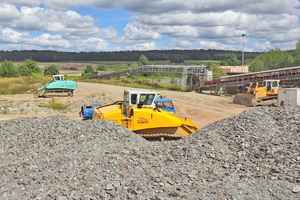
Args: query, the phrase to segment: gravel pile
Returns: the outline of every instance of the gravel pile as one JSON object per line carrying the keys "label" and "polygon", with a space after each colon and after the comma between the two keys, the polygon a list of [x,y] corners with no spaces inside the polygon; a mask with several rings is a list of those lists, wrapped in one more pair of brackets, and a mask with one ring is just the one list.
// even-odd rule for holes
{"label": "gravel pile", "polygon": [[[0,106],[0,112],[4,112],[8,114],[46,114],[57,115],[62,113],[61,111],[49,108],[44,106],[44,107],[38,105],[46,105],[50,103],[51,103],[51,98],[49,98],[42,101],[30,101],[23,102],[16,105]],[[113,101],[103,93],[95,93],[81,100],[77,101],[72,100],[72,98],[68,97],[57,97],[57,98],[61,104],[65,105],[69,105],[68,108],[70,112],[78,112],[81,110],[81,106],[86,105],[99,104],[103,105],[111,103],[113,103]]]}
{"label": "gravel pile", "polygon": [[[35,113],[44,114],[58,114],[59,112],[49,108],[45,107],[41,107],[36,104],[36,101],[29,101],[21,104],[16,108],[14,109],[18,109],[21,111],[18,113],[33,114],[37,114]],[[50,99],[49,101],[51,101]],[[10,111],[9,113],[11,113]]]}
{"label": "gravel pile", "polygon": [[124,128],[106,120],[94,120],[79,122],[61,115],[44,118],[20,118],[0,122],[0,199],[300,199],[299,175],[300,171],[300,107],[281,107],[279,108],[259,108],[243,112],[239,115],[213,123],[181,140],[167,143],[149,142]]}
{"label": "gravel pile", "polygon": [[93,104],[98,104],[105,105],[111,103],[113,103],[113,101],[103,93],[94,93],[83,99],[78,101],[74,102],[71,103],[68,108],[72,111],[80,111],[81,107],[82,106],[84,105],[89,106]]}
{"label": "gravel pile", "polygon": [[[50,108],[44,107],[42,107],[37,104],[37,101],[25,101],[27,102],[23,102],[16,105],[10,105],[7,107],[0,107],[0,112],[5,112],[8,114],[47,114],[60,114],[60,112],[56,110]],[[44,101],[44,104],[47,104],[52,101],[50,99],[48,102]]]}

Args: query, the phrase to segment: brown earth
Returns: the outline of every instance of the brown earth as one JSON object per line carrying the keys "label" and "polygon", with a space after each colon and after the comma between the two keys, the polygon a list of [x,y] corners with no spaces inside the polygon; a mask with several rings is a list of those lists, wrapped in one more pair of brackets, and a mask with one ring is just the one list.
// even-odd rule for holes
{"label": "brown earth", "polygon": [[[177,115],[188,118],[201,128],[215,121],[233,116],[238,114],[245,110],[251,109],[251,108],[235,104],[232,103],[233,97],[225,97],[215,96],[207,94],[203,94],[192,92],[161,91],[158,92],[162,95],[172,99],[177,113]],[[136,89],[125,87],[91,83],[77,82],[77,90],[74,91],[74,97],[59,98],[60,103],[70,103],[79,101],[88,96],[95,93],[103,93],[111,99],[111,102],[122,100],[124,89]],[[51,101],[51,98],[44,98],[34,99],[33,94],[22,94],[18,95],[4,95],[0,96],[0,100],[17,101],[42,101],[47,102]],[[0,114],[0,120],[4,120],[22,117],[31,117],[35,116],[40,117],[45,117],[50,114],[35,113],[37,114]],[[81,120],[78,114],[80,110],[80,106],[77,111],[71,111],[62,114],[77,120]]]}

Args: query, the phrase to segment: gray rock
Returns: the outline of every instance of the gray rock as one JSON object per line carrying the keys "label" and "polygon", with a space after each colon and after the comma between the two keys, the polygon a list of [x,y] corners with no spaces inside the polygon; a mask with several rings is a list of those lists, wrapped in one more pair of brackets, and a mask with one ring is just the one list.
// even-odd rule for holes
{"label": "gray rock", "polygon": [[292,193],[299,193],[300,191],[300,186],[298,185],[296,186],[294,186],[292,191],[294,192]]}

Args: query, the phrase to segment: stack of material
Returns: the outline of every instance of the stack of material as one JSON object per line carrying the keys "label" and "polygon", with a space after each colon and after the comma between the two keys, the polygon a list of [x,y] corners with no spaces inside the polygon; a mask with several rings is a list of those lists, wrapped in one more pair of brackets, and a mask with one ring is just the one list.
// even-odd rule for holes
{"label": "stack of material", "polygon": [[0,122],[0,199],[140,199],[166,199],[170,198],[189,199],[299,199],[300,189],[298,184],[300,175],[300,107],[280,107],[278,108],[258,108],[246,111],[237,116],[215,122],[179,141],[168,143],[149,142],[124,128],[106,120],[96,120],[79,122],[60,115],[43,118],[21,118]]}

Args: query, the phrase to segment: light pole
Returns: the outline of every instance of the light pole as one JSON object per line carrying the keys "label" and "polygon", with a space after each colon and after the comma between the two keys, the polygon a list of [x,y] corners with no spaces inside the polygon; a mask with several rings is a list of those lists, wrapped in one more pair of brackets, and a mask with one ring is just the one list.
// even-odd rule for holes
{"label": "light pole", "polygon": [[248,34],[241,34],[241,35],[243,38],[243,45],[242,58],[242,73],[244,73],[244,37]]}

